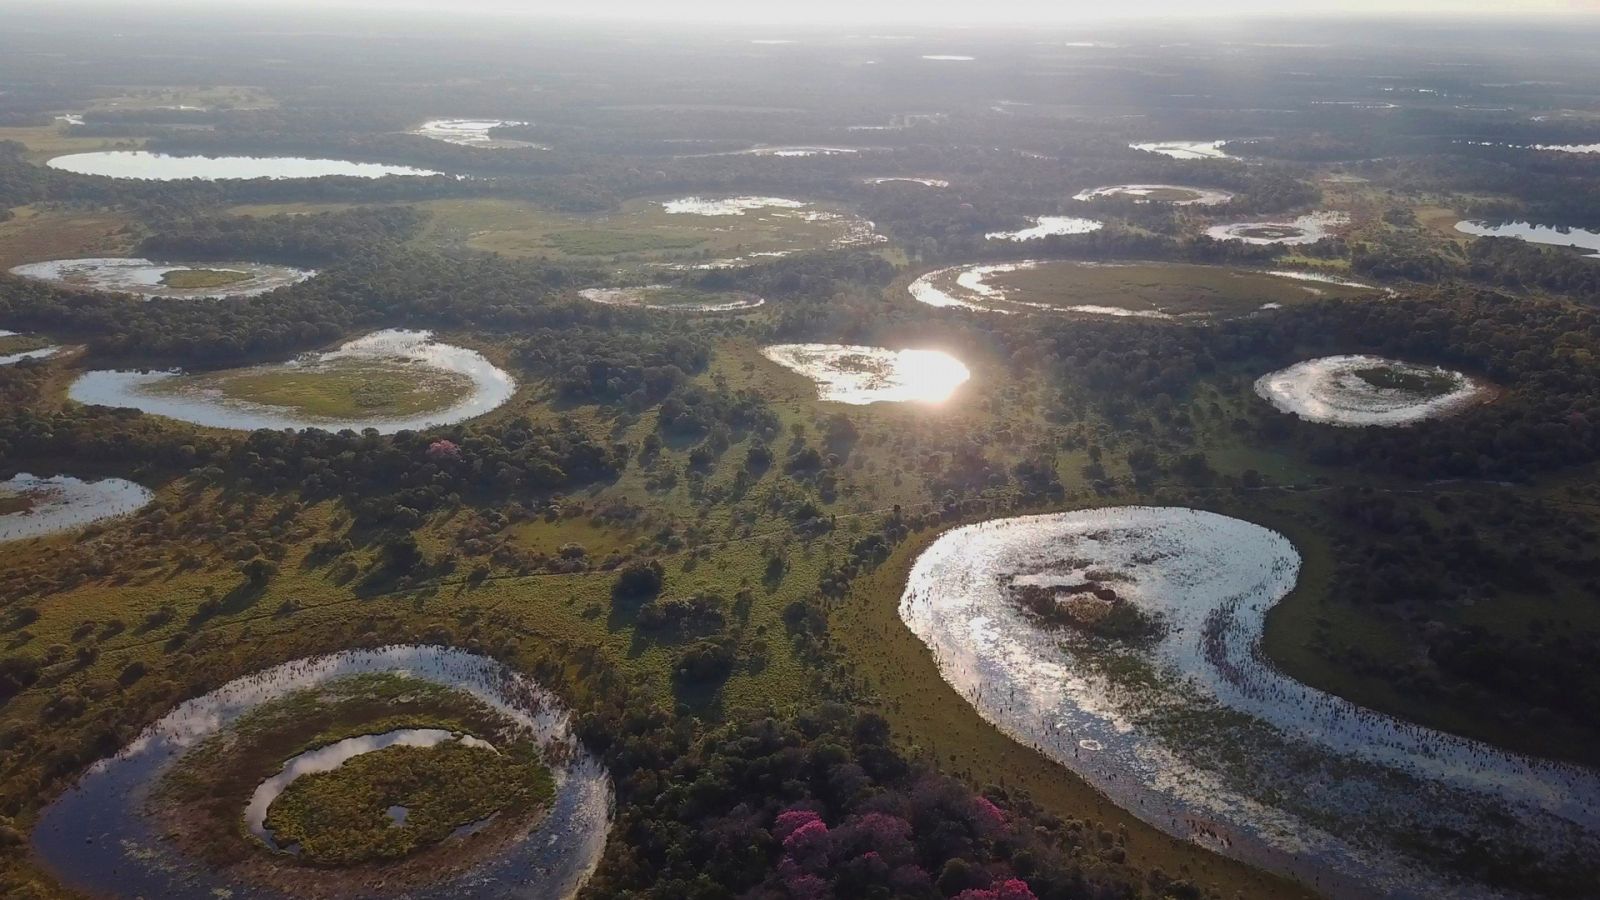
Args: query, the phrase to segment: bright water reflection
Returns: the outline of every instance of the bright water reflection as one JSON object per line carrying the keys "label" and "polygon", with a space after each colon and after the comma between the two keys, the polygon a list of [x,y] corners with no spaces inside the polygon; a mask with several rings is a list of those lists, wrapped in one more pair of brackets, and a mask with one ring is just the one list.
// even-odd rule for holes
{"label": "bright water reflection", "polygon": [[388,176],[430,176],[442,173],[406,166],[341,160],[295,157],[219,156],[182,156],[144,151],[97,151],[64,155],[50,159],[47,163],[49,167],[79,174],[142,180],[177,180],[193,178],[205,180],[314,178],[326,176],[373,178]]}
{"label": "bright water reflection", "polygon": [[878,347],[814,343],[772,345],[761,351],[768,359],[802,374],[816,382],[820,399],[860,405],[876,402],[942,402],[971,377],[967,367],[948,353],[931,350],[894,350]]}
{"label": "bright water reflection", "polygon": [[[1402,854],[1398,848],[1443,829],[1463,833],[1514,854],[1528,852],[1558,865],[1565,852],[1591,860],[1600,849],[1600,776],[1579,767],[1531,759],[1393,719],[1301,684],[1278,671],[1260,650],[1267,614],[1297,583],[1301,556],[1283,535],[1251,523],[1189,508],[1122,507],[1005,519],[954,529],[941,537],[913,564],[899,610],[905,623],[929,648],[943,678],[984,717],[1009,735],[1074,771],[1129,811],[1161,829],[1244,860],[1298,876],[1333,897],[1498,897],[1501,891],[1466,882]],[[1085,583],[1110,590],[1163,625],[1148,646],[1109,645],[1064,628],[1047,627],[1012,594],[1016,584],[1081,592]]]}

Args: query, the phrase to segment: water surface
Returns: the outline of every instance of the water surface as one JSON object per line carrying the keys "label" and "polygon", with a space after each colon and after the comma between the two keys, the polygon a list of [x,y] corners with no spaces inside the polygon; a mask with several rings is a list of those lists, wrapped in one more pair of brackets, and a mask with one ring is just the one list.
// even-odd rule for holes
{"label": "water surface", "polygon": [[942,351],[909,349],[896,350],[880,347],[813,343],[771,345],[761,351],[767,358],[817,382],[819,399],[859,405],[881,402],[941,403],[970,378],[970,371],[959,360]]}
{"label": "water surface", "polygon": [[69,476],[39,477],[26,473],[20,473],[5,481],[0,481],[0,498],[21,498],[28,504],[25,509],[0,515],[0,542],[37,537],[77,530],[94,523],[130,515],[147,505],[153,498],[153,492],[139,484],[119,478],[84,480]]}
{"label": "water surface", "polygon": [[[1002,519],[956,529],[940,537],[915,562],[899,607],[902,620],[929,648],[943,678],[990,723],[1083,777],[1121,806],[1158,828],[1232,856],[1297,877],[1338,898],[1500,897],[1510,893],[1467,882],[1401,853],[1407,841],[1447,828],[1514,852],[1526,851],[1559,867],[1566,851],[1591,860],[1600,849],[1600,777],[1584,768],[1523,757],[1376,713],[1295,681],[1277,670],[1260,649],[1267,613],[1298,581],[1301,557],[1284,535],[1251,523],[1189,508],[1121,507]],[[1043,622],[1017,598],[1019,589],[1044,590],[1063,604],[1089,587],[1109,590],[1160,624],[1147,643],[1110,642]]]}
{"label": "water surface", "polygon": [[528,122],[490,119],[433,119],[425,122],[410,133],[447,143],[480,149],[505,149],[528,148],[548,149],[536,143],[518,140],[497,138],[490,133],[496,128],[526,126]]}
{"label": "water surface", "polygon": [[[1431,366],[1422,366],[1374,356],[1348,355],[1312,359],[1263,376],[1254,383],[1257,394],[1280,410],[1309,421],[1344,426],[1402,426],[1458,412],[1489,397],[1487,387],[1462,373]],[[1447,380],[1450,388],[1442,393],[1431,395],[1375,386],[1357,373],[1375,368],[1423,378]]]}
{"label": "water surface", "polygon": [[204,180],[316,178],[326,176],[373,178],[388,176],[432,176],[442,173],[408,166],[319,158],[262,156],[183,156],[145,151],[98,151],[63,155],[47,161],[49,167],[79,174],[142,180],[177,180],[195,178]]}

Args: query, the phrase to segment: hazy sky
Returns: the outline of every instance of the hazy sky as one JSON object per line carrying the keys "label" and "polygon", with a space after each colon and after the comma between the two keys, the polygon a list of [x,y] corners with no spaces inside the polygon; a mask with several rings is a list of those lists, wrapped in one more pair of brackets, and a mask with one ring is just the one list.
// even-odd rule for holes
{"label": "hazy sky", "polygon": [[[922,24],[1042,23],[1061,24],[1110,18],[1332,15],[1395,15],[1423,13],[1454,17],[1547,14],[1600,14],[1600,0],[1112,0],[831,0],[519,0],[212,0],[210,4],[187,0],[169,0],[155,5],[187,5],[210,10],[378,8],[400,8],[451,13],[478,10],[528,15],[633,20],[703,20],[728,24],[785,23],[814,26],[866,22],[895,22],[907,28]],[[153,0],[54,0],[53,6],[83,5],[149,7]]]}

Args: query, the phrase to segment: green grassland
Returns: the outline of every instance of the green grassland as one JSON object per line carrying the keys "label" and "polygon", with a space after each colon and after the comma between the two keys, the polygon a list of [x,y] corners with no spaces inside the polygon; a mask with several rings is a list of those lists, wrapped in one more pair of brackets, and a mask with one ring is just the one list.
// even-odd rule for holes
{"label": "green grassland", "polygon": [[1372,291],[1328,283],[1299,281],[1271,275],[1261,271],[1217,266],[1156,263],[1123,265],[1055,263],[989,276],[988,283],[1007,290],[1007,298],[1018,302],[1057,305],[1097,305],[1137,311],[1160,311],[1172,314],[1241,315],[1257,310],[1265,303],[1290,304],[1327,296],[1357,296]]}
{"label": "green grassland", "polygon": [[[495,750],[452,742],[430,748],[392,747],[354,757],[332,771],[296,778],[268,808],[266,824],[279,846],[300,845],[295,861],[338,870],[361,862],[390,861],[422,853],[449,836],[454,828],[496,815],[497,823],[522,824],[548,806],[555,785],[532,739],[520,737],[501,714],[467,694],[438,684],[394,674],[366,674],[340,678],[263,703],[183,755],[154,786],[151,803],[171,826],[171,837],[194,855],[218,867],[254,859],[260,872],[259,840],[245,828],[239,815],[260,783],[280,772],[286,759],[345,739],[405,728],[436,728],[487,739]],[[403,804],[411,812],[404,824],[391,827],[387,808]],[[427,866],[428,857],[410,861]]]}
{"label": "green grassland", "polygon": [[[845,238],[849,227],[842,221],[807,221],[794,210],[751,210],[740,216],[707,216],[665,213],[660,198],[628,199],[612,212],[586,216],[559,212],[523,201],[485,198],[425,201],[414,205],[432,215],[419,241],[431,246],[480,250],[517,258],[628,263],[681,262],[728,259],[750,254],[814,248]],[[293,203],[240,205],[229,208],[236,215],[308,214],[349,209],[350,204]],[[844,214],[841,208],[819,203],[817,209]]]}
{"label": "green grassland", "polygon": [[173,396],[212,395],[231,401],[277,408],[318,419],[399,417],[444,409],[470,395],[473,383],[465,376],[398,361],[363,359],[339,359],[304,367],[262,367],[183,376],[154,383],[146,388],[151,394]]}
{"label": "green grassland", "polygon": [[26,147],[25,158],[32,162],[41,164],[54,157],[68,154],[109,150],[137,150],[145,144],[142,138],[118,137],[114,138],[77,136],[69,134],[70,125],[60,122],[55,122],[48,125],[0,127],[0,142],[17,141]]}
{"label": "green grassland", "polygon": [[52,342],[48,339],[38,335],[28,334],[0,335],[0,356],[14,354],[38,349],[49,346]]}
{"label": "green grassland", "polygon": [[[427,748],[395,746],[355,757],[331,772],[306,775],[293,782],[269,808],[266,824],[280,845],[299,845],[301,858],[319,865],[348,865],[402,857],[449,837],[454,830],[498,814],[515,815],[528,808],[548,804],[554,794],[554,780],[529,741],[498,749],[466,746],[454,741]],[[408,811],[403,823],[393,823],[386,812],[390,806],[403,806]]]}
{"label": "green grassland", "polygon": [[132,219],[121,213],[106,211],[85,211],[34,205],[12,208],[10,218],[0,220],[0,271],[22,263],[61,258],[111,257],[127,255],[137,243],[140,229]]}

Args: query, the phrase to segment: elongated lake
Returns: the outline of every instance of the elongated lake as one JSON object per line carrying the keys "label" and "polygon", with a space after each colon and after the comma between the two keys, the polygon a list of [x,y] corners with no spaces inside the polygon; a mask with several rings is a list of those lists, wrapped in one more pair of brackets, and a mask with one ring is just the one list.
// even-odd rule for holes
{"label": "elongated lake", "polygon": [[1457,223],[1455,228],[1458,232],[1481,237],[1508,237],[1539,244],[1575,248],[1586,251],[1588,256],[1600,258],[1600,231],[1560,226],[1538,225],[1527,222],[1510,222],[1494,224],[1478,220],[1466,220]]}
{"label": "elongated lake", "polygon": [[442,174],[434,171],[406,166],[332,159],[270,156],[223,156],[173,155],[144,151],[98,151],[63,155],[47,161],[49,167],[79,174],[141,180],[221,179],[284,179],[335,176],[374,178],[389,176],[428,176]]}

